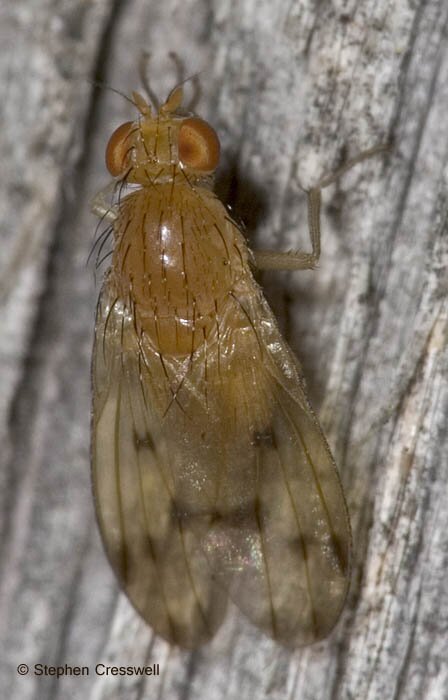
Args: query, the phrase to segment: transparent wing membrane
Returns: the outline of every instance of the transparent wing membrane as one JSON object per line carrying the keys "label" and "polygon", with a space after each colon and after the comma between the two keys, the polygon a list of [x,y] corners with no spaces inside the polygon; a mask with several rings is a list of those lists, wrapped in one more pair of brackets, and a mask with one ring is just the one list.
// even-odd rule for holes
{"label": "transparent wing membrane", "polygon": [[94,415],[93,472],[98,517],[108,556],[130,600],[157,633],[183,647],[196,647],[211,637],[223,620],[229,596],[258,627],[285,645],[298,646],[325,636],[335,623],[345,600],[349,570],[350,536],[347,513],[337,473],[322,432],[304,394],[296,362],[281,337],[271,312],[249,272],[230,295],[216,319],[216,330],[190,357],[160,357],[144,334],[139,334],[133,312],[117,300],[107,280],[99,303],[94,364]]}

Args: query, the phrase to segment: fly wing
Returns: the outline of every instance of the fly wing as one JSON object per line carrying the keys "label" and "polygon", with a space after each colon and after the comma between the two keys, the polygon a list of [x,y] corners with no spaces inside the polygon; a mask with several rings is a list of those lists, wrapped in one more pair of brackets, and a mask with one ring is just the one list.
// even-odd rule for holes
{"label": "fly wing", "polygon": [[346,596],[349,572],[350,534],[347,511],[336,469],[323,434],[306,398],[297,363],[281,337],[273,315],[253,279],[247,274],[217,308],[215,329],[189,357],[177,359],[159,356],[142,333],[138,334],[135,316],[114,297],[107,282],[99,305],[94,364],[93,477],[99,523],[110,560],[130,600],[159,635],[184,647],[196,647],[213,635],[224,617],[228,595],[259,628],[286,645],[294,647],[312,642],[326,635],[336,622]]}
{"label": "fly wing", "polygon": [[[324,436],[307,399],[297,362],[281,336],[272,313],[257,285],[247,277],[231,295],[231,302],[220,320],[221,329],[217,352],[209,348],[208,356],[191,370],[191,384],[199,388],[201,368],[206,366],[210,409],[219,416],[221,444],[210,442],[209,467],[215,475],[215,507],[209,530],[202,544],[212,566],[233,600],[254,624],[285,645],[295,647],[311,643],[327,635],[338,619],[348,588],[351,539],[347,509],[336,468]],[[188,411],[188,385],[186,381],[184,398]],[[214,376],[219,388],[212,385]],[[214,389],[217,399],[211,399]]]}
{"label": "fly wing", "polygon": [[170,397],[163,360],[147,347],[143,349],[143,340],[136,332],[133,315],[113,293],[107,279],[98,304],[93,366],[93,418],[92,457],[93,484],[97,515],[103,540],[109,559],[122,586],[135,607],[157,633],[172,643],[189,648],[196,647],[211,637],[223,619],[227,600],[212,580],[209,562],[200,547],[201,535],[208,530],[208,509],[199,505],[193,518],[188,518],[179,502],[178,483],[183,477],[178,444],[170,445],[173,435],[172,429],[164,431],[162,412],[157,408]]}

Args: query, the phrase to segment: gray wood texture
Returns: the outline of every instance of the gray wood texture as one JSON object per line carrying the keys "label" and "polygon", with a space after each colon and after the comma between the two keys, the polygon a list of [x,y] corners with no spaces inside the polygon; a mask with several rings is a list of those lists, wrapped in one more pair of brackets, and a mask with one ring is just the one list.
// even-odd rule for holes
{"label": "gray wood texture", "polygon": [[[17,0],[0,5],[1,164],[0,331],[1,536],[0,601],[1,688],[8,700],[222,699],[285,698],[296,700],[422,698],[436,700],[448,696],[448,498],[447,216],[448,212],[448,5],[444,0],[350,1],[156,0]],[[303,365],[311,396],[339,466],[352,519],[355,557],[351,591],[343,616],[329,639],[292,654],[260,634],[235,609],[213,642],[195,653],[180,652],[154,636],[121,595],[103,553],[94,518],[89,479],[89,368],[96,295],[92,266],[85,266],[97,224],[89,212],[89,200],[107,181],[102,154],[112,128],[133,115],[124,99],[87,81],[96,77],[125,92],[138,87],[137,62],[143,48],[152,52],[151,82],[162,98],[173,86],[174,74],[166,54],[175,49],[191,74],[201,70],[202,98],[198,111],[215,125],[222,141],[223,161],[218,180],[219,191],[245,225],[252,246],[285,249],[308,246],[305,200],[302,189],[363,148],[394,138],[391,154],[365,163],[324,192],[322,256],[317,272],[263,274],[261,281],[290,343]],[[96,676],[97,663],[117,665],[160,663],[161,676]],[[34,664],[88,666],[88,677],[35,676]],[[31,668],[25,677],[15,670],[23,662]]]}

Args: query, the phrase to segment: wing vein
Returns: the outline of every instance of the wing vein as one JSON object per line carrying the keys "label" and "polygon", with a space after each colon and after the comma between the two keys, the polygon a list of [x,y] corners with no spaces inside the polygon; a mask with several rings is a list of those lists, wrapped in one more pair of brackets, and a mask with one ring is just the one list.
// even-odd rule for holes
{"label": "wing vein", "polygon": [[[276,395],[276,399],[278,406],[291,426],[292,429],[297,435],[309,466],[315,483],[317,493],[320,499],[333,543],[337,543],[338,538],[337,538],[330,514],[326,499],[319,481],[314,463],[307,447],[301,431],[296,424],[292,421],[291,417],[282,404],[277,394]],[[339,547],[335,546],[335,553],[338,558],[341,571],[344,571],[344,565],[339,551]],[[277,384],[279,384],[278,379],[276,378]],[[323,435],[321,440],[324,440]]]}
{"label": "wing vein", "polygon": [[272,635],[274,639],[277,638],[277,625],[276,616],[272,592],[272,585],[269,565],[264,535],[262,529],[261,512],[261,502],[259,496],[259,454],[257,451],[257,463],[256,468],[257,472],[256,485],[256,496],[254,506],[254,511],[257,528],[259,533],[263,564],[266,578],[266,584],[269,601],[272,630]]}
{"label": "wing vein", "polygon": [[[211,631],[208,624],[207,617],[200,600],[196,587],[193,574],[190,567],[185,543],[185,539],[181,521],[177,512],[175,501],[174,497],[167,483],[163,470],[159,465],[158,459],[157,461],[158,469],[162,481],[172,501],[175,511],[177,527],[182,548],[183,558],[187,574],[195,600],[206,630],[210,635]],[[146,427],[149,433],[149,429],[146,412],[144,413],[144,419]],[[143,395],[144,395],[144,386],[140,383]]]}
{"label": "wing vein", "polygon": [[127,564],[126,541],[125,526],[120,483],[121,482],[120,463],[119,451],[120,447],[120,427],[121,409],[122,385],[120,380],[118,387],[114,426],[114,468],[119,515],[119,524],[121,541],[120,554],[121,563],[120,568],[125,581],[127,580]]}
{"label": "wing vein", "polygon": [[[146,536],[147,534],[147,544],[149,545],[150,555],[157,573],[157,580],[172,637],[175,639],[175,626],[168,605],[165,588],[163,584],[163,576],[160,570],[160,564],[152,536],[149,524],[149,519],[144,492],[141,460],[137,449],[136,452],[139,481],[139,492],[143,514]],[[136,425],[135,416],[132,404],[132,394],[129,385],[129,381],[127,381],[127,390],[130,409],[134,426]]]}

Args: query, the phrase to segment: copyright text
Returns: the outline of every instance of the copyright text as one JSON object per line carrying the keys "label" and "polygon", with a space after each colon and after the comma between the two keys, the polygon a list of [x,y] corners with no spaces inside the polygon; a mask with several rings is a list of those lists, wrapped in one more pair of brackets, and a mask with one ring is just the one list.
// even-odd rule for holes
{"label": "copyright text", "polygon": [[[92,673],[90,666],[67,665],[55,666],[39,663],[31,667],[23,663],[17,666],[17,671],[19,675],[28,675],[30,672],[36,676],[53,676],[57,678],[72,676],[88,676]],[[98,663],[93,669],[94,674],[100,676],[160,676],[160,669],[158,663],[146,666],[117,666]]]}

